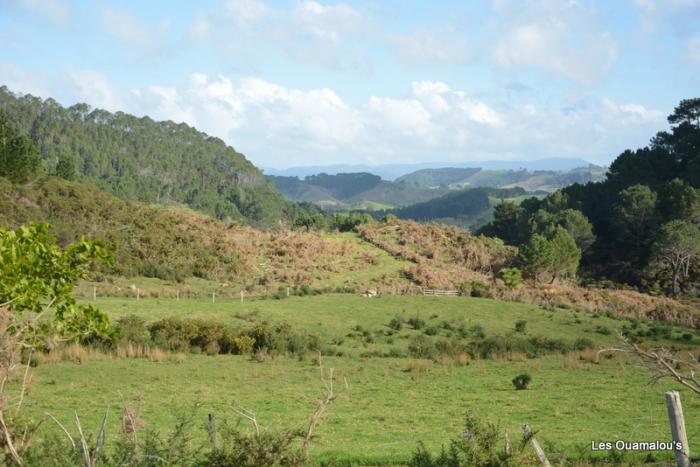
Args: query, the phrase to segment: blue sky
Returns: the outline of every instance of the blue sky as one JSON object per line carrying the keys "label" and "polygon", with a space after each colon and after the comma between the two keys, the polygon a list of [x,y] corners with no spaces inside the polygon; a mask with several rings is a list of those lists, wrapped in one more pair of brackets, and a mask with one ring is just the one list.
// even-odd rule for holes
{"label": "blue sky", "polygon": [[84,101],[94,107],[186,122],[225,140],[258,165],[274,167],[344,163],[370,164],[483,160],[523,160],[550,157],[580,157],[596,163],[608,163],[625,149],[643,146],[658,131],[667,127],[665,118],[681,99],[700,96],[700,0],[506,0],[413,2],[400,0],[331,2],[317,1],[214,0],[193,2],[147,1],[0,0],[0,82],[14,91],[53,98],[66,105]]}

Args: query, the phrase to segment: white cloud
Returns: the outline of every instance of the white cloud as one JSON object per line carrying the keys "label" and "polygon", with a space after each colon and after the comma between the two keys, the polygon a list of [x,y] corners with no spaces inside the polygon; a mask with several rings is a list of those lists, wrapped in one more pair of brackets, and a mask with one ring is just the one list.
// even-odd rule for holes
{"label": "white cloud", "polygon": [[637,123],[656,122],[662,125],[665,118],[665,114],[662,111],[646,109],[642,104],[618,104],[607,98],[603,98],[603,104],[608,113],[627,123]]}
{"label": "white cloud", "polygon": [[272,14],[272,9],[270,8],[263,2],[258,0],[229,0],[225,2],[225,9],[239,24],[250,23],[258,21]]}
{"label": "white cloud", "polygon": [[687,42],[685,49],[685,56],[688,62],[692,65],[700,67],[700,35],[692,38]]}
{"label": "white cloud", "polygon": [[25,9],[49,22],[62,27],[68,26],[70,22],[72,15],[71,9],[67,3],[61,0],[18,0],[19,5]]}
{"label": "white cloud", "polygon": [[295,23],[308,33],[320,39],[336,44],[340,41],[343,36],[352,34],[362,28],[363,16],[356,10],[347,4],[325,5],[312,0],[304,0],[295,6],[292,13],[292,17]]}
{"label": "white cloud", "polygon": [[41,73],[37,73],[17,66],[9,63],[0,62],[0,85],[6,85],[11,91],[16,92],[41,96],[50,96],[51,82],[48,78]]}
{"label": "white cloud", "polygon": [[125,11],[109,8],[104,8],[102,12],[102,19],[108,32],[110,33],[120,41],[128,46],[134,48],[137,52],[150,51],[154,50],[160,46],[163,37],[170,29],[171,25],[169,20],[165,19],[154,25],[150,25],[145,23],[137,17],[130,14]]}
{"label": "white cloud", "polygon": [[600,28],[599,21],[593,11],[574,1],[568,3],[551,0],[529,3],[526,7],[519,1],[500,0],[493,5],[505,25],[495,46],[496,60],[504,67],[514,69],[521,67],[534,67],[559,74],[581,83],[590,85],[600,80],[616,62],[618,54],[618,46],[612,35]]}
{"label": "white cloud", "polygon": [[418,30],[403,34],[396,34],[389,37],[389,41],[393,46],[398,57],[403,61],[410,64],[419,65],[446,64],[459,64],[466,63],[468,56],[468,48],[466,38],[451,28]]}
{"label": "white cloud", "polygon": [[[367,29],[368,19],[365,14],[345,3],[326,4],[311,0],[302,0],[294,4],[291,9],[276,8],[258,0],[227,0],[222,7],[197,16],[193,19],[189,29],[191,38],[201,41],[207,41],[228,59],[239,63],[249,61],[256,62],[270,50],[281,50],[296,61],[332,68],[352,68],[364,71],[371,70],[371,65],[356,42],[363,39],[362,35]],[[255,44],[253,51],[245,44]]]}
{"label": "white cloud", "polygon": [[125,110],[125,102],[122,98],[120,91],[109,79],[100,73],[92,70],[86,70],[68,69],[66,75],[68,82],[72,94],[78,101],[87,103],[94,107],[102,108],[111,111]]}
{"label": "white cloud", "polygon": [[625,149],[644,146],[654,134],[665,126],[665,113],[637,102],[617,102],[610,98],[578,98],[559,108],[525,101],[514,105],[495,105],[439,81],[412,82],[405,95],[372,96],[362,103],[351,105],[331,89],[295,89],[255,77],[234,80],[226,76],[195,74],[182,86],[151,86],[129,91],[122,90],[96,71],[68,69],[62,77],[52,80],[16,67],[0,65],[0,83],[8,84],[11,90],[57,97],[65,106],[80,101],[113,111],[120,110],[161,120],[183,121],[209,134],[223,139],[260,165],[277,167],[334,163],[400,163],[432,161],[460,161],[495,159],[531,159],[547,157],[580,157],[596,162],[608,162]]}

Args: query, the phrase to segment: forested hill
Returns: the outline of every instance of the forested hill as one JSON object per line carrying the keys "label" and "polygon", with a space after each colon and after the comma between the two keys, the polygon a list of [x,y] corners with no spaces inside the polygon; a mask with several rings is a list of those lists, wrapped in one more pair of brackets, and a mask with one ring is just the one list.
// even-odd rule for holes
{"label": "forested hill", "polygon": [[29,135],[40,153],[45,170],[50,173],[60,172],[64,178],[73,178],[93,184],[105,191],[122,198],[160,204],[183,204],[222,219],[244,220],[259,226],[271,226],[289,216],[294,206],[285,200],[272,184],[264,178],[259,170],[242,155],[223,142],[183,123],[179,124],[169,121],[157,122],[146,116],[141,118],[121,112],[112,113],[80,104],[65,108],[51,98],[45,100],[29,95],[16,95],[3,85],[0,89],[0,113],[22,133]]}
{"label": "forested hill", "polygon": [[559,226],[565,228],[572,236],[583,253],[581,275],[596,279],[634,285],[644,291],[688,294],[696,296],[700,293],[700,98],[682,100],[668,118],[670,130],[657,132],[647,147],[623,152],[611,165],[604,182],[571,185],[541,200],[529,199],[519,204],[504,202],[494,208],[494,221],[480,229],[480,233],[499,237],[509,244],[534,251],[544,237],[551,237]]}
{"label": "forested hill", "polygon": [[312,202],[327,207],[350,207],[403,206],[426,201],[442,195],[448,191],[446,187],[436,188],[423,188],[382,180],[380,176],[365,172],[357,173],[341,173],[333,175],[322,173],[315,175],[307,176],[302,180],[297,177],[272,176],[268,175],[268,179],[275,184],[276,188],[289,199],[299,202]]}

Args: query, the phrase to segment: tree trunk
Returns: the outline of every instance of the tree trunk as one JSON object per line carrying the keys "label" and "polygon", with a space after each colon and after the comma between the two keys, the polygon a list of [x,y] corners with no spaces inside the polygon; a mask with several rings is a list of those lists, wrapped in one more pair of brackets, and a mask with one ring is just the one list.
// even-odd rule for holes
{"label": "tree trunk", "polygon": [[672,269],[672,295],[675,299],[677,295],[677,293],[678,267],[674,266]]}

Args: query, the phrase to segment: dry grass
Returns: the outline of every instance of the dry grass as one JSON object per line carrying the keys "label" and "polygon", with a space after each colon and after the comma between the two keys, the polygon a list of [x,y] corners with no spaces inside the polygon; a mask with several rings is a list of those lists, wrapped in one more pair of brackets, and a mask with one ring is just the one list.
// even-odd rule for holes
{"label": "dry grass", "polygon": [[473,236],[456,228],[439,224],[421,224],[410,221],[395,221],[388,224],[375,224],[358,226],[357,231],[363,239],[395,256],[415,263],[404,270],[404,274],[418,286],[430,288],[455,288],[467,281],[477,280],[483,282],[489,281],[493,272],[510,265],[517,254],[517,249],[505,245],[499,240],[490,238]]}
{"label": "dry grass", "polygon": [[48,352],[41,352],[34,354],[37,364],[53,364],[67,361],[81,363],[92,361],[133,358],[146,359],[155,362],[171,362],[182,363],[186,358],[185,354],[168,352],[156,347],[152,347],[143,345],[130,344],[120,345],[112,352],[104,352],[94,348],[73,344],[58,347]]}
{"label": "dry grass", "polygon": [[418,382],[424,374],[430,373],[432,367],[432,363],[430,360],[422,359],[412,359],[408,361],[405,371],[409,373],[411,378],[414,382]]}

